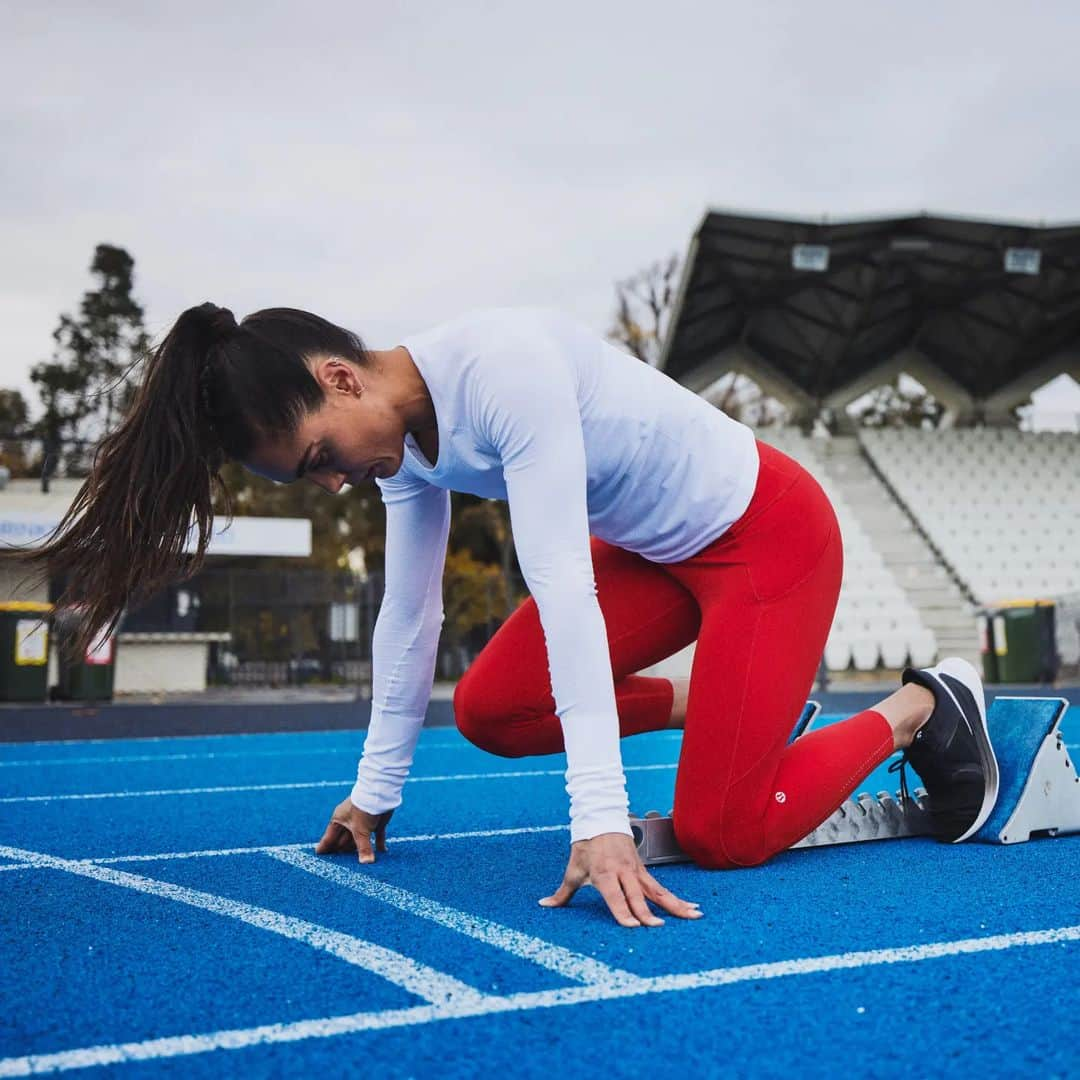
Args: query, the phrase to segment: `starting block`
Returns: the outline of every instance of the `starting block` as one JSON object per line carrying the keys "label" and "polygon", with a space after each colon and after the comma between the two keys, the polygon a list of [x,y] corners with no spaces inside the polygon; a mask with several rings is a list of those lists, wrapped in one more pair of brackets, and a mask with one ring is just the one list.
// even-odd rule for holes
{"label": "starting block", "polygon": [[[979,842],[1009,844],[1027,841],[1033,836],[1080,833],[1080,779],[1067,751],[1059,726],[1069,704],[1064,698],[1000,697],[993,701],[987,715],[988,729],[1000,769],[999,796],[991,815],[972,839]],[[932,834],[926,790],[919,788],[907,802],[886,792],[862,793],[850,799],[792,849]],[[630,824],[642,863],[649,865],[690,861],[677,844],[671,816],[651,811],[643,817],[631,816]],[[789,743],[811,729],[821,709],[817,702],[808,701],[792,732]]]}
{"label": "starting block", "polygon": [[1080,778],[1067,750],[1059,726],[1069,704],[1062,698],[1000,697],[995,699],[987,717],[990,738],[998,760],[1001,777],[998,800],[989,818],[973,839],[982,842],[1005,844],[1025,842],[1035,835],[1056,835],[1080,832]]}

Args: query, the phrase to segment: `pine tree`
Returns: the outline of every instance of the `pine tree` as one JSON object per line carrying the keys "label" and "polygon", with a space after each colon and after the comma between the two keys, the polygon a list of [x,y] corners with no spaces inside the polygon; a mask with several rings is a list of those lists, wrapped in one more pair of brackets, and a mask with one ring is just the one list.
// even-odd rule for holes
{"label": "pine tree", "polygon": [[[98,288],[85,292],[77,316],[62,314],[53,335],[55,346],[52,359],[35,365],[30,372],[45,410],[35,428],[45,444],[45,471],[47,476],[61,470],[78,476],[88,468],[94,444],[120,421],[139,381],[141,363],[151,343],[143,325],[143,308],[133,297],[134,259],[122,248],[102,243],[96,247],[90,271],[98,280]],[[131,371],[128,381],[122,377]]]}

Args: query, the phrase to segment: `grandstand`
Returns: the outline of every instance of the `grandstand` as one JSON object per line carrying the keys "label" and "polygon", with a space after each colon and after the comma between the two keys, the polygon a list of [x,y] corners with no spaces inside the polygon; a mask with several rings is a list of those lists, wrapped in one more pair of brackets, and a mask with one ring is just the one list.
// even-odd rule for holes
{"label": "grandstand", "polygon": [[944,561],[979,602],[989,603],[1013,596],[1053,596],[1080,590],[1080,439],[1070,433],[1026,433],[982,428],[924,433],[914,430],[867,430],[861,434],[862,445],[887,484],[906,505]]}
{"label": "grandstand", "polygon": [[911,524],[859,458],[859,446],[854,438],[809,438],[793,427],[758,430],[758,437],[800,461],[822,485],[836,510],[844,542],[845,564],[840,599],[826,651],[826,665],[834,671],[853,666],[860,671],[902,667],[909,659],[920,665],[931,663],[939,649],[939,633],[951,652],[977,658],[978,645],[974,621],[962,612],[963,595]]}
{"label": "grandstand", "polygon": [[[927,214],[876,220],[822,223],[709,211],[693,237],[658,367],[704,396],[732,371],[747,376],[785,408],[789,423],[759,428],[757,436],[800,461],[822,484],[837,510],[845,545],[844,584],[823,660],[829,670],[870,672],[931,663],[942,654],[979,658],[978,608],[1013,598],[1052,598],[1064,613],[1075,612],[1080,588],[1080,435],[1019,430],[1017,412],[1033,391],[1063,372],[1080,379],[1080,226],[1042,226],[969,220]],[[936,425],[860,427],[847,410],[854,401],[903,372],[919,380],[942,409]],[[1065,663],[1080,663],[1080,633],[1070,613],[1060,623],[1059,650]],[[693,647],[655,670],[688,667]]]}

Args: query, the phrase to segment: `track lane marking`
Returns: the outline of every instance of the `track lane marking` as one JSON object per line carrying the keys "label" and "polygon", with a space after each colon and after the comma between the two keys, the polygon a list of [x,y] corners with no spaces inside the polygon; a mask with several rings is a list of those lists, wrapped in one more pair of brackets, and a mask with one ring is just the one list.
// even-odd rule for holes
{"label": "track lane marking", "polygon": [[[314,849],[314,841],[309,841],[280,845],[267,845],[144,854],[131,854],[73,860],[77,862],[93,865],[112,865],[131,862],[148,862],[181,860],[199,858],[260,854],[272,854],[279,851]],[[548,825],[398,836],[393,837],[389,842],[391,847],[402,843],[501,837],[553,832],[568,832],[569,826],[565,824]],[[39,868],[32,863],[18,862],[0,866],[0,872]]]}
{"label": "track lane marking", "polygon": [[0,845],[0,855],[18,858],[28,863],[170,900],[236,920],[327,953],[354,966],[364,969],[429,1002],[477,1006],[486,995],[453,977],[388,948],[305,920],[228,898],[128,872]]}
{"label": "track lane marking", "polygon": [[[154,754],[150,753],[71,757],[58,756],[52,757],[0,759],[0,769],[19,767],[84,766],[108,764],[151,763],[174,761],[242,760],[252,758],[283,758],[339,755],[357,757],[361,740],[357,739],[355,746],[300,747],[289,749],[198,751]],[[425,750],[468,750],[480,754],[484,752],[461,736],[448,740],[425,740],[422,734],[416,755],[422,756]],[[655,739],[663,737],[664,741],[682,737],[682,732],[674,729],[648,733]],[[46,743],[25,745],[58,745]],[[238,735],[238,738],[257,737]],[[362,734],[364,729],[358,729],[357,734]],[[282,734],[283,738],[295,733]]]}
{"label": "track lane marking", "polygon": [[449,906],[374,878],[357,867],[354,858],[351,872],[337,861],[317,857],[301,850],[290,849],[267,852],[272,858],[303,872],[317,876],[363,895],[434,923],[557,973],[570,980],[591,985],[626,985],[640,983],[640,977],[565,948]]}
{"label": "track lane marking", "polygon": [[919,945],[810,957],[658,977],[642,977],[638,986],[585,986],[501,996],[491,995],[474,1004],[417,1006],[412,1008],[357,1013],[246,1028],[167,1037],[127,1043],[90,1046],[52,1053],[0,1059],[0,1078],[132,1062],[171,1058],[225,1049],[237,1049],[420,1025],[443,1020],[454,1020],[658,994],[715,988],[734,984],[883,965],[913,963],[979,953],[1080,941],[1080,924],[1058,928]]}
{"label": "track lane marking", "polygon": [[[343,779],[248,785],[238,785],[146,790],[11,796],[0,797],[0,804],[37,803],[63,801],[87,801],[109,799],[173,796],[309,789],[352,786],[355,777]],[[546,770],[522,770],[409,777],[405,782],[409,784],[444,782],[479,781],[491,779],[510,779],[544,777],[564,777],[565,769]],[[677,763],[624,766],[624,772],[668,771],[677,769]]]}

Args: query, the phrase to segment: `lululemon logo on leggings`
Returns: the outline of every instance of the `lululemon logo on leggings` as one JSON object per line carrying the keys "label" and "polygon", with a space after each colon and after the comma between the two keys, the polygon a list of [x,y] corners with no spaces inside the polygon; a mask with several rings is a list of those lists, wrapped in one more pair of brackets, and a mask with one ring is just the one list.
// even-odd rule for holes
{"label": "lululemon logo on leggings", "polygon": [[786,795],[783,791],[779,791],[775,793],[775,800],[781,804],[786,802]]}

